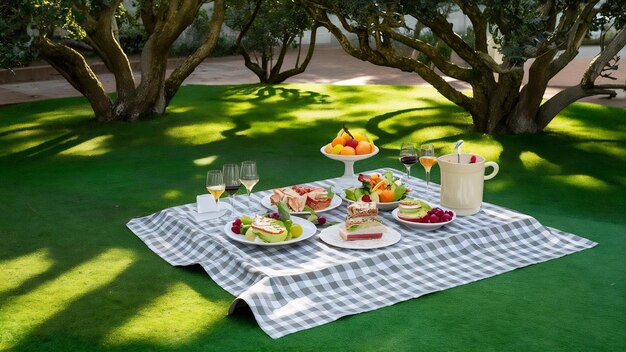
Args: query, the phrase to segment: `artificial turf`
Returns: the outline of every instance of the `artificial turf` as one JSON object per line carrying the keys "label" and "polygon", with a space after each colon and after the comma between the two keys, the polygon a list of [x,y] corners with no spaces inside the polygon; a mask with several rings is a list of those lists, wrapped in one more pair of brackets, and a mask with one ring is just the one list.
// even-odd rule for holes
{"label": "artificial turf", "polygon": [[[143,122],[102,124],[94,122],[87,102],[79,97],[0,107],[0,350],[72,351],[120,350],[293,351],[451,351],[626,351],[625,267],[626,259],[626,190],[626,110],[577,103],[564,110],[543,134],[490,136],[472,132],[469,116],[428,88],[388,86],[246,85],[242,86],[186,86],[175,96],[167,115]],[[206,170],[252,158],[258,162],[261,179],[257,190],[339,176],[343,165],[320,154],[319,148],[330,141],[344,122],[371,135],[381,150],[377,156],[356,164],[357,171],[386,167],[402,168],[397,158],[401,141],[434,142],[438,154],[451,152],[455,140],[465,139],[464,149],[500,163],[499,176],[486,183],[485,200],[532,215],[543,223],[599,242],[597,247],[569,256],[358,315],[274,340],[265,335],[249,313],[227,318],[226,311],[233,297],[216,285],[201,269],[172,267],[147,248],[124,224],[130,219],[176,205],[193,202],[197,194],[203,193]],[[415,167],[413,174],[423,178],[423,170]]]}

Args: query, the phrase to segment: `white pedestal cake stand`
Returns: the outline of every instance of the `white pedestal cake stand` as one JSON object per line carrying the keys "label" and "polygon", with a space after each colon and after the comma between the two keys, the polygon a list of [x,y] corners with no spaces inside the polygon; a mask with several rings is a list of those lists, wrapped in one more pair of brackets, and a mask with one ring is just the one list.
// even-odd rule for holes
{"label": "white pedestal cake stand", "polygon": [[329,154],[325,152],[325,146],[319,149],[321,153],[330,159],[340,161],[344,163],[344,173],[342,177],[337,181],[336,188],[341,188],[341,190],[345,188],[356,187],[360,186],[362,182],[359,182],[357,177],[354,172],[354,163],[357,161],[366,159],[371,157],[375,155],[379,152],[379,148],[375,145],[372,153],[360,155],[343,155]]}

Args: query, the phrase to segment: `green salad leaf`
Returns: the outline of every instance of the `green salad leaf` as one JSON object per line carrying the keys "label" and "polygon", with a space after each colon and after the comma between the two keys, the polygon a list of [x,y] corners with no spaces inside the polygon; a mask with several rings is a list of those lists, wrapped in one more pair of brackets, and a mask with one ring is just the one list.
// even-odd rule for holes
{"label": "green salad leaf", "polygon": [[396,185],[396,186],[393,190],[394,195],[393,200],[394,202],[399,200],[403,198],[406,194],[406,186],[403,184],[399,184],[401,185]]}
{"label": "green salad leaf", "polygon": [[332,200],[334,196],[334,192],[333,192],[331,187],[327,187],[326,190],[328,194],[328,198]]}
{"label": "green salad leaf", "polygon": [[291,215],[290,215],[288,206],[285,201],[280,201],[276,203],[280,219],[284,225],[284,226],[287,230],[289,233],[292,224]]}
{"label": "green salad leaf", "polygon": [[287,220],[291,218],[288,205],[284,201],[280,201],[276,203],[276,207],[277,207],[280,218],[280,220]]}
{"label": "green salad leaf", "polygon": [[391,185],[394,184],[394,177],[392,172],[388,170],[384,172],[383,177],[384,177],[387,184],[387,185]]}
{"label": "green salad leaf", "polygon": [[345,196],[350,200],[355,200],[357,199],[355,195],[355,190],[357,190],[353,188],[349,188],[344,190]]}
{"label": "green salad leaf", "polygon": [[304,209],[306,211],[310,212],[310,214],[307,218],[307,220],[314,223],[317,221],[318,217],[314,209],[309,206],[305,206]]}

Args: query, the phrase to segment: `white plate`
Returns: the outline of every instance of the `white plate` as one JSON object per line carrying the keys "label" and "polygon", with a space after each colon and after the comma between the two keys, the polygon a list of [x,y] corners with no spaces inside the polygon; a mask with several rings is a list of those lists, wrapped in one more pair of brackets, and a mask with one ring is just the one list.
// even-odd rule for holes
{"label": "white plate", "polygon": [[[319,210],[315,210],[316,213],[319,213],[331,210],[341,205],[342,200],[336,193],[332,199],[330,205],[326,208]],[[268,209],[271,210],[277,211],[275,206],[270,201],[271,195],[268,195],[261,200],[261,204]],[[293,211],[290,211],[290,214],[299,215],[307,215],[311,212],[305,211],[297,212]]]}
{"label": "white plate", "polygon": [[401,234],[397,231],[391,228],[387,227],[386,228],[381,239],[366,240],[346,241],[341,238],[339,230],[345,223],[340,223],[324,229],[320,232],[319,238],[324,242],[330,245],[337,247],[351,249],[372,249],[386,247],[397,243],[401,238]]}
{"label": "white plate", "polygon": [[224,231],[229,239],[246,244],[252,245],[265,246],[279,246],[291,244],[299,242],[307,239],[313,236],[317,231],[316,226],[311,222],[301,218],[295,217],[290,217],[294,224],[298,224],[302,226],[303,232],[301,236],[295,239],[292,239],[288,241],[273,243],[268,243],[264,242],[257,238],[255,241],[250,241],[245,239],[244,235],[240,234],[235,234],[231,229],[234,219],[230,221],[225,224]]}
{"label": "white plate", "polygon": [[[378,210],[385,211],[389,211],[394,209],[398,207],[399,201],[394,201],[396,202],[375,202],[376,206],[377,206]],[[342,198],[346,200],[346,202],[351,203],[355,203],[355,201],[351,200],[346,197],[345,192],[341,192],[341,194]]]}
{"label": "white plate", "polygon": [[327,157],[333,160],[344,161],[357,161],[366,159],[375,155],[379,153],[379,148],[376,146],[374,146],[374,150],[373,152],[368,154],[354,155],[345,155],[329,154],[325,152],[326,145],[320,148],[320,152]]}
{"label": "white plate", "polygon": [[[452,220],[446,222],[436,223],[421,223],[403,220],[404,219],[399,218],[398,214],[400,209],[393,209],[392,215],[396,221],[411,227],[425,231],[429,231],[437,229],[452,222],[456,219],[456,214],[454,211],[438,206],[444,210],[451,211],[453,214]],[[428,202],[422,201],[427,204],[433,208],[437,207]]]}

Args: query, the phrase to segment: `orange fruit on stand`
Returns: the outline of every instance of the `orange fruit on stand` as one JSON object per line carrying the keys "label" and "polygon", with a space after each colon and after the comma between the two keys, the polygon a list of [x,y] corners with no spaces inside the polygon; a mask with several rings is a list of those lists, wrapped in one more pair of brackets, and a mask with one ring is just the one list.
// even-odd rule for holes
{"label": "orange fruit on stand", "polygon": [[345,146],[346,140],[344,138],[340,137],[335,137],[337,138],[334,138],[331,144],[333,147],[339,144],[343,146],[344,144]]}
{"label": "orange fruit on stand", "polygon": [[392,202],[394,197],[394,192],[386,189],[381,191],[379,195],[379,198],[381,202]]}
{"label": "orange fruit on stand", "polygon": [[332,154],[332,150],[333,148],[332,144],[329,143],[325,148],[324,151],[328,154]]}
{"label": "orange fruit on stand", "polygon": [[347,146],[343,148],[340,153],[342,155],[356,155],[356,152],[354,148]]}
{"label": "orange fruit on stand", "polygon": [[365,141],[360,141],[355,149],[357,155],[368,154],[372,152],[372,148],[370,143]]}

